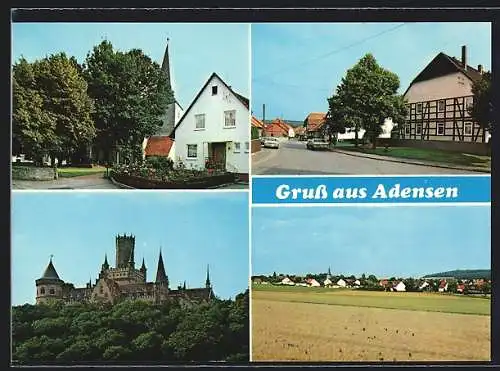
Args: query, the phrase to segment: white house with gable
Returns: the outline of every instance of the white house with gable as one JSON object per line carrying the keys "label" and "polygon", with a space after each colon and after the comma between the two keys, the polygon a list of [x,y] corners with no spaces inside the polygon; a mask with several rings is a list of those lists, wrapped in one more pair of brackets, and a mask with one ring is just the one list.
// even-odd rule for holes
{"label": "white house with gable", "polygon": [[285,277],[281,282],[281,284],[286,285],[295,285],[295,284],[289,277]]}
{"label": "white house with gable", "polygon": [[175,139],[175,163],[178,167],[182,163],[186,168],[199,169],[205,168],[207,160],[216,163],[218,167],[237,174],[242,178],[248,178],[250,145],[249,140],[249,126],[251,118],[249,110],[249,100],[237,93],[215,73],[213,73],[186,110],[176,126],[171,136]]}

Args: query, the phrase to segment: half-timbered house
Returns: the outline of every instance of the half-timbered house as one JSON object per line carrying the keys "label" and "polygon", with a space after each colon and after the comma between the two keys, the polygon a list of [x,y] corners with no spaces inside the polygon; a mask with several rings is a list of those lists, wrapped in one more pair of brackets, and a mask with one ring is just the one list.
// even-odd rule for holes
{"label": "half-timbered house", "polygon": [[406,120],[404,125],[400,126],[399,133],[399,139],[470,142],[487,142],[489,138],[489,133],[481,128],[479,124],[473,120],[468,109],[473,103],[472,85],[482,78],[483,68],[481,64],[474,68],[467,64],[467,47],[462,45],[462,55],[461,60],[441,52],[422,70],[410,84],[404,95],[408,103],[408,111]]}

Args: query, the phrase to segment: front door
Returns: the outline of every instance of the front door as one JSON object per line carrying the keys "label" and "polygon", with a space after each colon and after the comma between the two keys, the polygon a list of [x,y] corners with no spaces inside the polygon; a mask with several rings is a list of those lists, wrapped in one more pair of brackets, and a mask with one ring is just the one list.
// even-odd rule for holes
{"label": "front door", "polygon": [[226,160],[226,143],[222,142],[220,143],[211,143],[211,147],[212,149],[211,154],[213,161],[217,164],[217,168],[220,168],[221,170],[225,170]]}

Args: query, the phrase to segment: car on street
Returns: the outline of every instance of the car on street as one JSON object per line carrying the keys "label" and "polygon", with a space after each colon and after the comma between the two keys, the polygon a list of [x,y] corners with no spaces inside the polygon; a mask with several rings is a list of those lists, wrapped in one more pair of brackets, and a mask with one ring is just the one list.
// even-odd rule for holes
{"label": "car on street", "polygon": [[307,149],[314,150],[330,149],[329,148],[329,142],[321,138],[313,138],[308,140],[306,145]]}
{"label": "car on street", "polygon": [[279,147],[279,141],[277,138],[273,137],[266,137],[262,145],[266,148],[273,148],[278,149]]}

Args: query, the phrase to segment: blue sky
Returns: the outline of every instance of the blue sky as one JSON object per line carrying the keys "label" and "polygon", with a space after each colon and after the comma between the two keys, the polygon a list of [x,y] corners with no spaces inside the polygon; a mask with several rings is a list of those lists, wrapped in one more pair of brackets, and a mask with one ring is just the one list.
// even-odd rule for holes
{"label": "blue sky", "polygon": [[167,37],[171,38],[169,50],[171,70],[173,76],[175,95],[182,107],[186,109],[211,74],[215,72],[239,93],[248,97],[250,93],[250,55],[249,44],[250,30],[248,24],[214,23],[209,24],[197,23],[30,23],[12,23],[12,51],[13,63],[22,55],[30,61],[63,51],[70,55],[75,56],[79,62],[83,62],[88,52],[105,38],[111,42],[115,48],[124,51],[137,47],[161,65],[165,50]]}
{"label": "blue sky", "polygon": [[215,294],[222,298],[230,298],[248,288],[249,265],[248,236],[248,196],[246,192],[135,192],[89,193],[45,192],[33,193],[15,192],[12,197],[12,305],[35,302],[35,280],[42,275],[52,253],[54,265],[61,279],[83,287],[90,277],[95,281],[107,252],[109,264],[115,266],[115,235],[132,234],[136,236],[135,260],[139,269],[143,256],[146,262],[148,282],[155,279],[159,251],[161,245],[166,271],[170,281],[170,287],[174,289],[185,280],[188,288],[204,287],[208,263]]}
{"label": "blue sky", "polygon": [[270,208],[252,208],[252,275],[279,273],[290,274],[324,273],[330,265],[333,274],[374,274],[378,277],[414,277],[456,269],[491,269],[491,208],[487,206],[463,207],[346,207]]}
{"label": "blue sky", "polygon": [[291,120],[304,120],[309,112],[326,112],[328,108],[326,98],[331,96],[347,70],[357,63],[366,53],[371,52],[382,66],[398,74],[401,83],[400,92],[403,93],[414,78],[440,51],[461,59],[461,45],[468,45],[468,64],[475,67],[480,63],[488,71],[491,67],[491,23],[294,23],[262,23],[252,25],[252,110],[255,117],[262,118],[262,104],[266,104],[266,119],[280,117]]}

